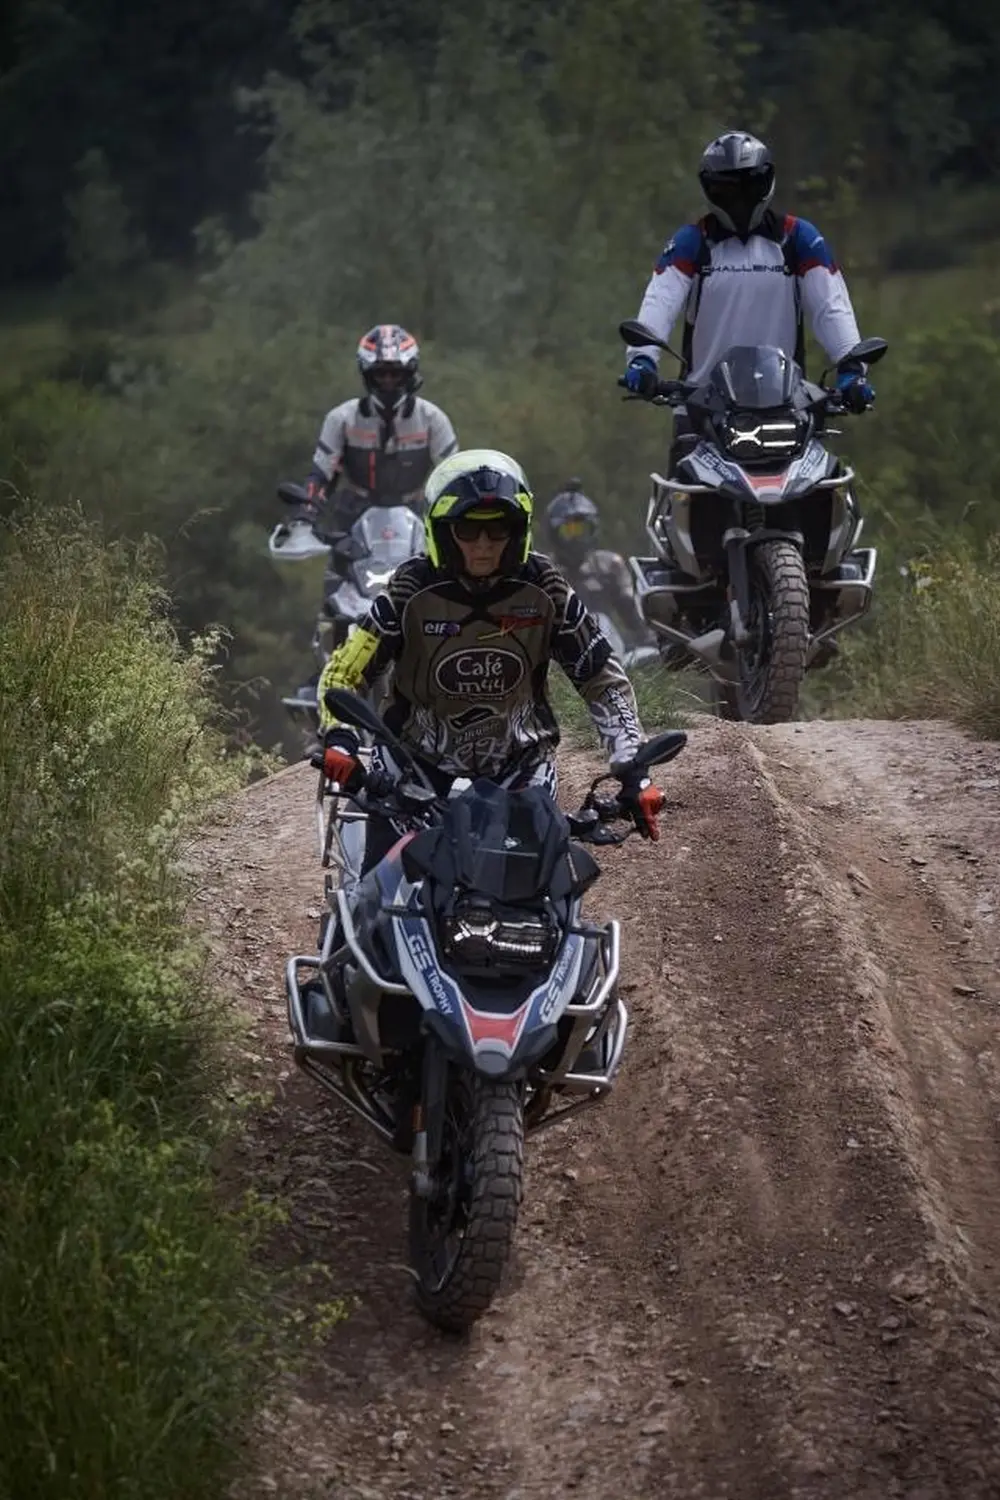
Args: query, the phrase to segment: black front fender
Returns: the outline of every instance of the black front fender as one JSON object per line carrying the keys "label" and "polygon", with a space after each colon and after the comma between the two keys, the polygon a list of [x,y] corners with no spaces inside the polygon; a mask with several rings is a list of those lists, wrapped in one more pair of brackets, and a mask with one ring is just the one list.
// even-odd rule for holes
{"label": "black front fender", "polygon": [[804,545],[804,537],[802,532],[767,527],[754,530],[746,537],[733,539],[741,544],[744,550],[765,542],[782,540],[789,542],[801,549]]}

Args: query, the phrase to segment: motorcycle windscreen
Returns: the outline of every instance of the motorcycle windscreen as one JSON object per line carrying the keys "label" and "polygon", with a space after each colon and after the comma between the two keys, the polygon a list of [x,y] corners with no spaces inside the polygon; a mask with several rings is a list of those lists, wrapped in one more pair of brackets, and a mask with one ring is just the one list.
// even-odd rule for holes
{"label": "motorcycle windscreen", "polygon": [[456,885],[506,903],[529,902],[547,892],[556,863],[566,852],[569,840],[568,824],[556,806],[540,787],[511,792],[489,781],[477,780],[468,790],[448,804],[442,820],[442,830],[448,842]]}
{"label": "motorcycle windscreen", "polygon": [[350,532],[367,554],[352,565],[357,586],[368,595],[385,586],[395,569],[409,558],[423,552],[423,527],[419,519],[409,507],[395,506],[391,507],[370,507],[354,524]]}
{"label": "motorcycle windscreen", "polygon": [[747,410],[763,410],[784,407],[790,403],[796,387],[802,379],[800,367],[781,350],[770,346],[738,346],[731,349],[712,369],[709,382],[723,398],[727,405]]}

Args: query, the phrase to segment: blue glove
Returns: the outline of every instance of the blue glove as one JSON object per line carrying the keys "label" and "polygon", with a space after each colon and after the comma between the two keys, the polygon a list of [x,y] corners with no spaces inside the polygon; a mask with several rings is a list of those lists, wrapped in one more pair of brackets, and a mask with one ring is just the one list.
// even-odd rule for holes
{"label": "blue glove", "polygon": [[875,398],[875,391],[864,373],[856,369],[840,370],[837,376],[836,389],[846,409],[859,415],[873,405]]}
{"label": "blue glove", "polygon": [[659,381],[657,368],[653,360],[648,356],[638,355],[628,363],[622,383],[631,392],[647,398],[655,394]]}

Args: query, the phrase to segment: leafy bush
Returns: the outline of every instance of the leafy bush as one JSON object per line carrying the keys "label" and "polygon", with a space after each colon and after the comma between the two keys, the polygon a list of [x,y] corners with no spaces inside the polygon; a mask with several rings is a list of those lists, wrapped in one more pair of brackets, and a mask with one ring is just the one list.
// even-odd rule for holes
{"label": "leafy bush", "polygon": [[186,654],[177,646],[147,554],[104,544],[75,514],[63,512],[43,521],[13,521],[0,532],[0,692],[5,712],[0,748],[0,1400],[0,1494],[54,1500],[132,1497],[136,1500],[217,1500],[234,1465],[237,1434],[257,1383],[266,1335],[258,1277],[249,1257],[254,1219],[220,1203],[210,1162],[227,1129],[214,1099],[223,1097],[220,1057],[198,956],[180,930],[182,892],[170,869],[178,840],[211,797],[237,781],[240,769],[224,758],[211,697],[206,643]]}

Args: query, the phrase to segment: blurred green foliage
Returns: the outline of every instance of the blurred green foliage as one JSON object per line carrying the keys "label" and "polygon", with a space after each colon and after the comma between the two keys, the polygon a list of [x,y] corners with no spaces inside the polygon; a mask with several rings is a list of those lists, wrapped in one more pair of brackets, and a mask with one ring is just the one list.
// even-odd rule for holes
{"label": "blurred green foliage", "polygon": [[998,456],[992,426],[1000,337],[991,297],[1000,197],[971,133],[993,127],[974,83],[1000,22],[976,28],[973,60],[968,22],[929,5],[918,23],[893,4],[872,21],[851,6],[811,19],[790,7],[630,0],[374,8],[343,0],[305,0],[290,31],[294,62],[239,93],[241,115],[264,150],[249,235],[234,236],[231,214],[200,223],[197,264],[166,266],[138,253],[147,220],[126,173],[116,179],[114,151],[89,156],[66,194],[75,269],[57,292],[9,323],[8,360],[0,373],[0,472],[44,507],[75,500],[120,536],[157,536],[185,630],[219,621],[233,636],[224,671],[248,734],[292,747],[277,700],[311,670],[308,645],[322,567],[279,567],[266,556],[266,533],[281,516],[275,482],[305,475],[324,410],[359,388],[353,354],[359,334],[376,320],[404,321],[421,341],[426,394],[450,412],[463,443],[508,447],[525,463],[540,501],[574,473],[602,505],[605,542],[624,551],[643,550],[647,472],[662,463],[668,429],[660,413],[620,402],[618,321],[635,313],[653,258],[674,227],[700,212],[695,166],[706,139],[737,122],[767,132],[778,154],[780,206],[818,219],[845,265],[864,331],[890,338],[874,414],[848,426],[843,452],[859,465],[870,536],[883,550],[883,581],[905,558],[955,529],[979,547],[995,530]]}
{"label": "blurred green foliage", "polygon": [[211,639],[183,651],[172,632],[149,554],[121,544],[109,546],[71,510],[27,517],[0,526],[0,918],[0,1493],[6,1496],[216,1500],[238,1467],[239,1434],[267,1373],[273,1332],[251,1249],[265,1219],[255,1206],[222,1201],[213,1164],[235,1124],[216,1004],[204,981],[205,960],[182,925],[186,893],[173,871],[180,844],[221,792],[240,785],[246,766],[228,755],[212,689]]}

